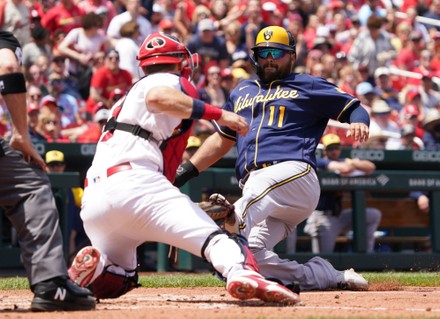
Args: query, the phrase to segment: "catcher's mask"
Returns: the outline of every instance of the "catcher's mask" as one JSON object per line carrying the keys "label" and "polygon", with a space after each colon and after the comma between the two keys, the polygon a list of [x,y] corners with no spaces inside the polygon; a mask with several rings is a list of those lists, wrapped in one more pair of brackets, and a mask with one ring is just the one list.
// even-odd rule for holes
{"label": "catcher's mask", "polygon": [[184,45],[175,37],[161,32],[154,32],[147,37],[142,44],[139,50],[137,57],[140,67],[161,64],[178,64],[182,75],[187,78],[190,78],[197,67],[196,62],[198,61]]}
{"label": "catcher's mask", "polygon": [[281,27],[277,26],[269,26],[259,31],[256,38],[255,46],[250,49],[254,52],[250,54],[250,58],[255,68],[258,69],[257,61],[258,57],[257,51],[264,48],[272,48],[281,49],[287,51],[296,51],[296,43],[294,38],[292,34],[287,30]]}

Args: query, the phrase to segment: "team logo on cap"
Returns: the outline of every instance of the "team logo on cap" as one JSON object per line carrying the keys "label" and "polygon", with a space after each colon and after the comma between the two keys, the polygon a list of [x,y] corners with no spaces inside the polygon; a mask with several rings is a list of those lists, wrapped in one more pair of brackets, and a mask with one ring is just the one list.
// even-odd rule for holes
{"label": "team logo on cap", "polygon": [[267,41],[270,40],[273,35],[273,31],[271,30],[266,30],[263,35],[265,40]]}
{"label": "team logo on cap", "polygon": [[158,37],[156,37],[152,39],[145,45],[145,47],[147,50],[151,50],[165,46],[166,42],[165,39]]}

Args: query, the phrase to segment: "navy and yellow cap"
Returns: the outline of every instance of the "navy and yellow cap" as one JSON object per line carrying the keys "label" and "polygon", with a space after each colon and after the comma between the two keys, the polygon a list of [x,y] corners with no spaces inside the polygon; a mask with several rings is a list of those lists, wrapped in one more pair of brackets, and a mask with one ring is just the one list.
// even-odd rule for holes
{"label": "navy and yellow cap", "polygon": [[292,34],[285,29],[281,27],[277,26],[269,26],[259,31],[256,38],[255,45],[252,50],[263,47],[270,47],[293,51],[295,50],[295,46],[296,44]]}

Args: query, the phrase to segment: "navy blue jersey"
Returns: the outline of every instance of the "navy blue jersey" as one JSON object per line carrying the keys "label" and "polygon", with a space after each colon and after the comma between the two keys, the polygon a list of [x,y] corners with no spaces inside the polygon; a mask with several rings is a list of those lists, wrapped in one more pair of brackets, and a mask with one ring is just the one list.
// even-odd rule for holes
{"label": "navy blue jersey", "polygon": [[330,118],[339,121],[346,121],[347,111],[360,106],[360,101],[353,96],[344,92],[336,86],[322,78],[304,74],[294,73],[285,78],[268,83],[263,83],[258,80],[249,80],[241,82],[232,92],[223,108],[238,114],[246,118],[250,128],[246,136],[237,135],[236,132],[214,121],[215,128],[222,136],[237,141],[238,157],[236,163],[236,174],[239,179],[246,175],[250,170],[279,162],[290,160],[302,161],[310,164],[316,169],[315,151]]}

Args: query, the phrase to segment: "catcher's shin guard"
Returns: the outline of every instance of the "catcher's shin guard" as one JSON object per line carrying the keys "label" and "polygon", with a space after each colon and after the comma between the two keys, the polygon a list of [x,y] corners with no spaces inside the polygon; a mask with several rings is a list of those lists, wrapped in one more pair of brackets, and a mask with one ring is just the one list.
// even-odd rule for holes
{"label": "catcher's shin guard", "polygon": [[244,256],[244,268],[252,270],[258,272],[260,272],[256,259],[254,255],[250,250],[248,246],[248,242],[246,238],[244,236],[237,234],[230,234],[229,237],[235,241],[239,245]]}
{"label": "catcher's shin guard", "polygon": [[[255,257],[248,247],[248,243],[245,237],[237,234],[231,234],[222,230],[219,230],[209,235],[202,247],[201,256],[205,261],[209,262],[205,255],[205,251],[210,241],[216,236],[221,234],[225,234],[236,243],[240,248],[241,252],[243,256],[243,260],[242,264],[244,269],[248,269],[259,273],[259,268]],[[217,271],[213,266],[213,270],[219,279],[223,280],[226,281],[226,280],[221,273]]]}
{"label": "catcher's shin guard", "polygon": [[100,299],[117,298],[125,294],[135,288],[139,287],[140,285],[138,282],[138,276],[137,272],[132,276],[119,275],[111,272],[107,270],[110,265],[104,269],[104,270],[88,287],[93,293],[94,297]]}

